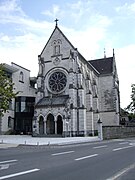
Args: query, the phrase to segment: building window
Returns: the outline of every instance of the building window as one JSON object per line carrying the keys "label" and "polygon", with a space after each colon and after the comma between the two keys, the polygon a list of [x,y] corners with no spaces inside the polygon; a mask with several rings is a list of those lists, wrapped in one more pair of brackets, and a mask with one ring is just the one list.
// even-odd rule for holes
{"label": "building window", "polygon": [[52,43],[53,49],[53,53],[54,57],[55,55],[59,55],[60,53],[60,46],[62,43],[62,42],[59,38],[58,40],[54,40]]}
{"label": "building window", "polygon": [[12,128],[12,119],[9,115],[8,120],[8,128]]}
{"label": "building window", "polygon": [[49,85],[50,90],[54,93],[58,93],[65,89],[67,83],[67,79],[66,75],[62,72],[57,71],[55,72],[50,75],[48,83]]}
{"label": "building window", "polygon": [[15,107],[16,113],[21,112],[30,112],[30,113],[34,111],[34,107],[35,99],[34,97],[16,97],[15,102]]}
{"label": "building window", "polygon": [[21,112],[26,112],[26,102],[21,102]]}
{"label": "building window", "polygon": [[59,55],[60,53],[60,45],[56,45],[55,47],[54,45],[54,55]]}
{"label": "building window", "polygon": [[21,70],[19,77],[19,82],[24,82],[24,75],[22,71]]}
{"label": "building window", "polygon": [[20,110],[19,105],[21,103],[17,102],[16,102],[16,107],[15,105],[16,109],[16,112],[20,112],[18,111]]}

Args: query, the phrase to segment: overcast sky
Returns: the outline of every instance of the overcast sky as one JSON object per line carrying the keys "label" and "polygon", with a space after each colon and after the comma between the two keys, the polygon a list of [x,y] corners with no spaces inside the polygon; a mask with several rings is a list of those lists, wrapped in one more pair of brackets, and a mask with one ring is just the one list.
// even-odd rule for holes
{"label": "overcast sky", "polygon": [[100,58],[104,58],[104,49],[105,47],[107,57],[112,56],[114,47],[115,51],[116,62],[120,85],[121,108],[125,108],[130,102],[131,88],[131,84],[135,82],[135,0],[0,0],[0,63],[6,63],[10,64],[12,62],[16,63],[30,70],[31,70],[31,76],[36,76],[38,72],[38,57],[55,27],[55,18],[59,19],[58,25],[59,27],[69,40],[87,60]]}

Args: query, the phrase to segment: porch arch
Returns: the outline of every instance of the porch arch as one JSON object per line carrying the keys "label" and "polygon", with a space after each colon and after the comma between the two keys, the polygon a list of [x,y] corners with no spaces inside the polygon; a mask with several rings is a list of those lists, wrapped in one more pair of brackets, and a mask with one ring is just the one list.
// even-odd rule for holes
{"label": "porch arch", "polygon": [[44,134],[44,118],[45,117],[41,116],[39,118],[39,133],[40,135]]}
{"label": "porch arch", "polygon": [[62,117],[63,116],[59,115],[57,117],[57,134],[62,134],[63,132],[63,124]]}
{"label": "porch arch", "polygon": [[49,134],[55,134],[55,125],[54,116],[50,113],[49,115],[48,113],[46,124],[46,133]]}

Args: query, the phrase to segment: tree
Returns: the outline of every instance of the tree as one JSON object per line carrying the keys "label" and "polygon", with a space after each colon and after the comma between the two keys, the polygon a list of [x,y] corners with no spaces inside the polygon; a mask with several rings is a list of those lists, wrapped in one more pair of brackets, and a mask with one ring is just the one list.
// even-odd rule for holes
{"label": "tree", "polygon": [[11,101],[13,97],[14,99],[17,93],[14,93],[13,88],[14,84],[12,83],[12,79],[8,77],[5,71],[4,72],[4,68],[3,64],[0,64],[0,119],[9,108],[9,104]]}
{"label": "tree", "polygon": [[132,90],[131,95],[131,102],[127,107],[126,109],[133,112],[135,111],[135,84],[132,84],[131,86]]}

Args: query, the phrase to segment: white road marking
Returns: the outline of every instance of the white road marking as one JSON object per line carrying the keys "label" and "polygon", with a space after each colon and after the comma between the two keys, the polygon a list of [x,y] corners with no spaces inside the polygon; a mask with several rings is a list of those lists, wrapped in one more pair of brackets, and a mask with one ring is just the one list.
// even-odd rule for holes
{"label": "white road marking", "polygon": [[124,147],[113,149],[113,151],[116,151],[125,149],[133,147],[134,146],[128,146]]}
{"label": "white road marking", "polygon": [[134,168],[135,168],[135,164],[133,164],[128,167],[120,171],[115,175],[105,180],[115,180],[121,176],[125,173]]}
{"label": "white road marking", "polygon": [[54,156],[66,154],[73,153],[75,151],[66,151],[68,152],[63,152],[52,154],[52,156]]}
{"label": "white road marking", "polygon": [[79,158],[75,159],[77,161],[89,158],[93,157],[98,156],[98,154],[94,154],[92,155],[91,155]]}
{"label": "white road marking", "polygon": [[107,145],[105,145],[101,146],[93,147],[93,149],[95,149],[107,147]]}
{"label": "white road marking", "polygon": [[6,163],[15,162],[19,160],[8,160],[6,161],[1,161],[0,164]]}
{"label": "white road marking", "polygon": [[8,175],[0,177],[0,180],[1,180],[13,177],[22,175],[34,172],[41,170],[39,169],[31,169],[33,170],[29,170],[21,172]]}
{"label": "white road marking", "polygon": [[7,169],[9,168],[9,164],[4,164],[0,165],[0,170]]}
{"label": "white road marking", "polygon": [[112,139],[112,141],[125,141],[125,139]]}
{"label": "white road marking", "polygon": [[129,145],[134,146],[135,146],[135,143],[129,143]]}
{"label": "white road marking", "polygon": [[128,144],[130,142],[121,142],[123,143],[118,143],[121,144]]}

